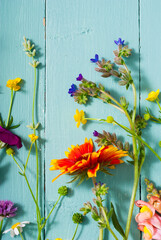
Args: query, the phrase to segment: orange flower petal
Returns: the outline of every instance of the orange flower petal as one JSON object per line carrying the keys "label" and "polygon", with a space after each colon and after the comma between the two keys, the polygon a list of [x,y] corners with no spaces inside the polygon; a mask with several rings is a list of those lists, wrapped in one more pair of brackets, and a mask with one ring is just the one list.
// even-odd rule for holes
{"label": "orange flower petal", "polygon": [[89,178],[94,177],[96,177],[97,172],[99,169],[99,163],[98,163],[95,168],[91,169],[90,168],[87,172],[87,174]]}

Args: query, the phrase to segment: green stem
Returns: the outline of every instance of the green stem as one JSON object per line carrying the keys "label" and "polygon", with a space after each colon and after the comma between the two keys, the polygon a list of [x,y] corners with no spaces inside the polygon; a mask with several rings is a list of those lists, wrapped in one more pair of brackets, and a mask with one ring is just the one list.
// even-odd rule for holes
{"label": "green stem", "polygon": [[1,232],[3,224],[3,218],[0,223],[0,240],[1,238]]}
{"label": "green stem", "polygon": [[6,126],[7,129],[9,122],[11,114],[13,102],[13,89],[11,89],[11,98],[9,110],[7,121]]}
{"label": "green stem", "polygon": [[[39,168],[38,153],[37,143],[35,140],[35,144],[36,158],[36,200],[38,204],[38,200],[39,184]],[[36,68],[34,68],[34,86],[33,99],[32,114],[32,120],[33,128],[36,128],[35,127],[35,123],[34,116],[35,110],[34,112],[35,108],[35,104],[36,92],[36,86],[37,80],[36,82],[37,78],[36,73]],[[37,211],[37,221],[41,222],[40,221],[40,219]],[[34,133],[36,136],[36,130],[34,129]],[[34,61],[34,58],[33,59]]]}
{"label": "green stem", "polygon": [[28,154],[28,155],[24,169],[25,172],[27,166],[30,155],[32,149],[33,143],[32,141]]}
{"label": "green stem", "polygon": [[154,149],[149,146],[148,143],[145,142],[141,137],[137,136],[135,137],[143,143],[143,144],[149,148],[150,151],[151,149],[151,153],[152,151],[154,155],[161,161],[161,157],[156,153]]}
{"label": "green stem", "polygon": [[[99,240],[103,240],[103,233],[104,229],[100,228],[99,231]],[[92,181],[95,188],[96,182],[96,178],[94,177],[92,177]],[[101,208],[99,208],[99,211],[101,211]]]}
{"label": "green stem", "polygon": [[24,240],[24,239],[21,232],[19,230],[19,233],[21,237],[22,240]]}
{"label": "green stem", "polygon": [[106,221],[107,227],[107,228],[111,234],[112,234],[115,239],[118,240],[117,236],[115,234],[111,228],[106,214],[103,206],[102,205],[101,209],[104,217]]}
{"label": "green stem", "polygon": [[33,129],[35,127],[34,116],[35,103],[36,91],[36,68],[34,68],[34,86],[33,99],[32,112],[32,117]]}
{"label": "green stem", "polygon": [[[160,120],[157,118],[151,115],[150,114],[150,118],[154,119],[155,120],[157,120],[154,122],[161,123],[161,120]],[[152,121],[153,121],[154,120],[152,120]]]}
{"label": "green stem", "polygon": [[42,228],[39,228],[38,231],[38,235],[37,240],[41,240],[41,232]]}
{"label": "green stem", "polygon": [[23,171],[16,159],[14,157],[12,153],[11,155],[12,157],[17,166],[20,170],[23,175]]}
{"label": "green stem", "polygon": [[74,234],[72,238],[72,240],[74,240],[75,237],[77,232],[78,226],[79,225],[78,222],[74,233]]}
{"label": "green stem", "polygon": [[161,158],[155,151],[151,146],[150,148],[150,145],[142,139],[142,138],[135,134],[136,133],[132,131],[126,127],[122,125],[115,121],[114,120],[115,123],[127,132],[129,133],[144,144],[147,148],[148,147],[151,152],[153,152],[153,153],[161,162]]}
{"label": "green stem", "polygon": [[136,113],[137,99],[136,88],[134,84],[135,83],[132,83],[132,87],[134,96],[134,105],[132,119],[133,124],[135,121]]}
{"label": "green stem", "polygon": [[[37,219],[41,219],[40,208],[39,210],[38,202],[36,200],[32,190],[28,181],[26,174],[24,172],[24,176],[28,187],[32,197],[35,203],[36,207],[36,211],[39,218]],[[39,230],[39,225],[38,228]]]}
{"label": "green stem", "polygon": [[61,196],[60,194],[58,199],[52,208],[50,212],[45,220],[45,221],[42,226],[42,230],[45,226],[47,221],[55,208],[59,201],[61,197]]}
{"label": "green stem", "polygon": [[159,107],[159,108],[161,112],[161,105],[160,105],[158,100],[156,100],[157,103]]}
{"label": "green stem", "polygon": [[103,240],[103,230],[104,229],[100,228],[99,233],[99,240]]}

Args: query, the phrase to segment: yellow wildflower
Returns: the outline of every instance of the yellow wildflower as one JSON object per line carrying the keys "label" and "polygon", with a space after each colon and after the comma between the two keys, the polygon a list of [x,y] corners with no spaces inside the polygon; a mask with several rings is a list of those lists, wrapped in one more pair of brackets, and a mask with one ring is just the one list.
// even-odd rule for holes
{"label": "yellow wildflower", "polygon": [[114,119],[112,116],[108,116],[106,120],[108,124],[109,123],[113,123]]}
{"label": "yellow wildflower", "polygon": [[157,100],[160,90],[159,89],[156,91],[157,92],[153,91],[148,94],[148,98],[145,99],[149,101],[153,101]]}
{"label": "yellow wildflower", "polygon": [[74,116],[75,121],[78,123],[76,125],[78,129],[80,125],[80,123],[85,124],[87,123],[87,120],[85,118],[85,114],[83,110],[80,111],[80,113],[78,109],[76,109],[76,114]]}
{"label": "yellow wildflower", "polygon": [[38,138],[39,137],[34,134],[31,134],[27,136],[31,139],[31,142],[35,142]]}
{"label": "yellow wildflower", "polygon": [[61,238],[57,238],[54,240],[64,240]]}
{"label": "yellow wildflower", "polygon": [[21,81],[21,78],[15,78],[17,79],[10,80],[10,78],[7,82],[7,85],[6,86],[12,90],[14,91],[18,91],[21,87],[17,84]]}

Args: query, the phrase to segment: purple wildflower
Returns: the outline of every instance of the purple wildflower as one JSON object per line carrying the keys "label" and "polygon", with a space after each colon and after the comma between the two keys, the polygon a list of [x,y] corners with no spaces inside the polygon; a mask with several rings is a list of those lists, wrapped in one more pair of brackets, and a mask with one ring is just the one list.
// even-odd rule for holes
{"label": "purple wildflower", "polygon": [[99,61],[99,57],[98,54],[95,54],[95,58],[93,59],[94,58],[89,59],[91,60],[91,62],[95,63]]}
{"label": "purple wildflower", "polygon": [[10,201],[6,200],[7,201],[2,201],[1,199],[0,204],[0,219],[14,217],[16,215],[17,207],[14,207],[14,203]]}
{"label": "purple wildflower", "polygon": [[94,129],[93,136],[97,137],[99,134],[96,130],[95,131]]}
{"label": "purple wildflower", "polygon": [[71,87],[68,92],[72,97],[77,89],[76,85],[74,84],[72,84]]}
{"label": "purple wildflower", "polygon": [[101,183],[101,181],[100,181],[97,183],[95,183],[96,187],[99,183],[100,185],[101,186],[105,183]]}
{"label": "purple wildflower", "polygon": [[124,45],[124,41],[126,41],[121,39],[122,38],[118,38],[118,42],[117,40],[114,40],[114,43],[119,46],[120,45]]}
{"label": "purple wildflower", "polygon": [[9,145],[13,146],[17,146],[18,149],[22,147],[22,145],[20,137],[19,137],[16,135],[12,133],[8,130],[3,128],[0,126],[0,141],[1,141]]}
{"label": "purple wildflower", "polygon": [[78,74],[80,75],[76,78],[77,81],[81,81],[83,79],[83,75],[82,74]]}

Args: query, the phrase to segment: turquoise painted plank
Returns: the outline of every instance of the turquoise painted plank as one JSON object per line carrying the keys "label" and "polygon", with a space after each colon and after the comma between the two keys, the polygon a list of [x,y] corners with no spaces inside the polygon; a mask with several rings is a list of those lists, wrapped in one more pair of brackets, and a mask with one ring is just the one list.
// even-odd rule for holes
{"label": "turquoise painted plank", "polygon": [[[161,81],[159,72],[161,61],[159,54],[161,47],[159,43],[161,38],[161,34],[159,29],[158,24],[161,20],[160,12],[159,10],[161,7],[161,3],[159,0],[154,2],[149,0],[147,1],[141,0],[141,84],[141,108],[143,113],[146,107],[150,108],[152,113],[157,116],[159,115],[157,104],[145,101],[145,99],[150,91],[155,91],[160,88],[160,81]],[[152,153],[147,150],[147,157],[145,163],[143,167],[142,182],[143,182],[145,177],[149,178],[155,183],[158,188],[160,188],[160,179],[161,163]],[[161,139],[160,134],[161,126],[154,123],[148,123],[148,129],[144,135],[144,137],[151,147],[155,149],[160,156],[161,154],[161,150],[158,144]],[[142,184],[142,199],[145,200],[146,198],[146,193],[145,184]]]}
{"label": "turquoise painted plank", "polygon": [[[25,163],[30,143],[28,136],[31,132],[31,131],[25,127],[32,122],[31,112],[32,104],[32,97],[34,77],[34,73],[32,67],[30,67],[28,63],[30,59],[24,53],[22,44],[24,35],[32,40],[40,50],[40,54],[39,59],[42,63],[42,67],[39,71],[38,82],[38,100],[36,103],[37,107],[36,120],[40,122],[41,126],[39,146],[40,151],[41,183],[41,192],[42,196],[41,201],[42,211],[44,206],[44,199],[43,186],[44,178],[43,174],[44,156],[44,97],[45,71],[45,45],[43,19],[45,15],[45,0],[27,0],[29,1],[9,0],[6,1],[0,0],[0,67],[0,80],[0,92],[1,112],[3,117],[6,118],[8,113],[10,97],[10,92],[6,85],[7,80],[19,77],[23,78],[22,90],[16,93],[13,109],[14,123],[18,123],[21,122],[21,126],[15,131],[22,139],[23,143],[23,148],[18,151],[16,149],[16,155],[20,163]],[[11,158],[2,151],[0,153],[0,199],[8,199],[13,201],[18,207],[18,213],[15,219],[8,220],[6,227],[7,230],[11,225],[18,221],[30,221],[34,223],[26,227],[25,239],[36,239],[36,220],[35,207],[25,183],[24,179],[18,174],[18,171]],[[36,184],[35,175],[36,160],[33,151],[29,163],[29,169],[27,173],[34,192]],[[9,234],[5,234],[2,239],[10,239]]]}
{"label": "turquoise painted plank", "polygon": [[[133,77],[139,90],[139,38],[138,15],[138,1],[118,0],[113,1],[111,0],[99,2],[95,0],[83,1],[73,0],[68,1],[66,0],[48,0],[46,7],[47,16],[46,23],[47,68],[46,71],[47,82],[46,111],[46,126],[45,133],[47,141],[45,154],[46,172],[46,201],[47,213],[51,208],[52,204],[56,201],[58,196],[57,191],[58,187],[65,184],[70,180],[69,176],[62,176],[56,182],[52,183],[52,178],[56,176],[58,172],[49,172],[49,168],[50,160],[65,157],[64,153],[71,144],[80,144],[84,142],[85,137],[91,138],[93,130],[101,131],[104,129],[110,132],[116,131],[125,140],[126,134],[116,127],[109,125],[94,123],[90,123],[83,128],[77,129],[73,118],[76,108],[82,109],[91,117],[105,118],[109,115],[115,116],[115,119],[126,125],[127,123],[123,115],[104,104],[96,100],[86,107],[78,105],[74,101],[67,93],[70,86],[74,82],[78,74],[82,73],[85,78],[92,81],[103,84],[110,90],[112,94],[117,94],[118,100],[120,96],[126,95],[130,103],[132,103],[131,90],[127,91],[123,88],[119,87],[116,80],[106,79],[101,79],[100,75],[93,70],[95,66],[90,63],[89,59],[97,53],[102,57],[113,60],[113,55],[114,45],[113,40],[121,37],[127,41],[134,50],[134,55],[129,59],[128,64],[133,71]],[[67,185],[73,190],[71,194],[63,200],[57,209],[56,216],[52,218],[47,228],[46,237],[50,239],[54,239],[58,237],[65,239],[71,239],[75,227],[72,221],[72,214],[78,211],[82,204],[88,200],[92,201],[93,195],[91,191],[92,183],[90,180],[77,187],[75,183]],[[133,178],[133,167],[124,164],[116,168],[114,177],[99,174],[99,180],[107,183],[110,188],[107,203],[108,206],[111,200],[113,201],[121,223],[125,227],[126,220],[132,188]],[[97,239],[98,233],[97,224],[87,216],[84,223],[83,227],[79,227],[77,239]],[[129,240],[134,239],[139,239],[140,234],[133,216],[133,220]],[[106,232],[105,239],[111,239],[110,235]],[[138,211],[136,207],[134,216]],[[137,194],[137,200],[140,195]]]}

